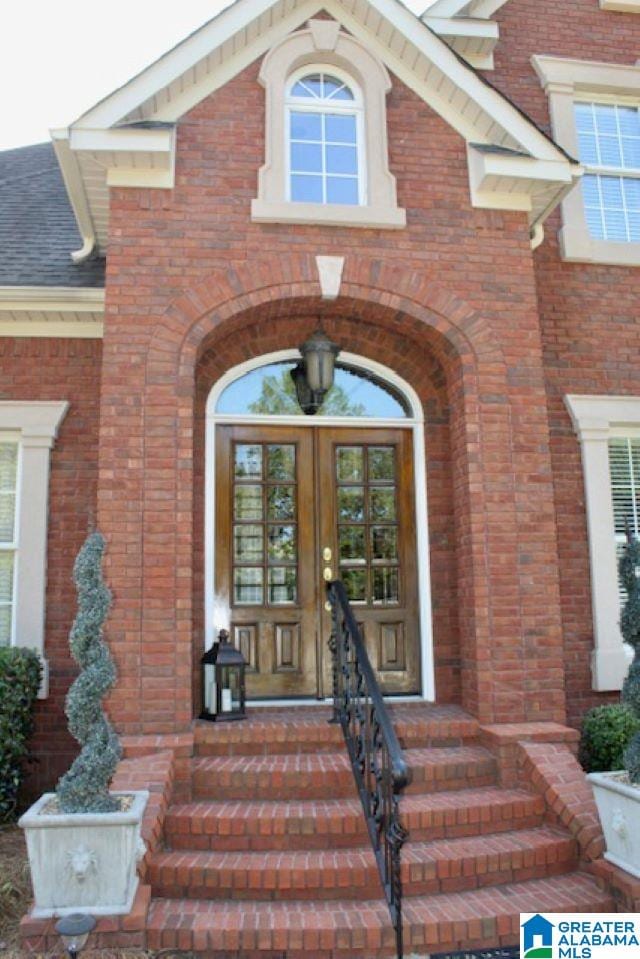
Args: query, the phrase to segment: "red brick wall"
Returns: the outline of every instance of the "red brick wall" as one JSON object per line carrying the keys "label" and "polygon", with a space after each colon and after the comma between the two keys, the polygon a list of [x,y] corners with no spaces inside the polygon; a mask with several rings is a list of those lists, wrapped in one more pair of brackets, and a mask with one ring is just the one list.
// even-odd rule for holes
{"label": "red brick wall", "polygon": [[29,766],[24,792],[33,795],[53,785],[78,750],[67,731],[63,710],[66,692],[77,671],[69,655],[67,637],[75,612],[75,595],[72,582],[72,569],[75,556],[86,534],[89,520],[95,520],[97,464],[98,412],[101,342],[96,340],[28,338],[11,339],[0,336],[0,400],[67,400],[70,405],[51,454],[50,505],[45,651],[50,667],[50,696],[37,704],[35,734],[32,741],[32,752],[38,762]]}
{"label": "red brick wall", "polygon": [[[258,321],[265,324],[287,312],[321,310],[314,255],[335,253],[346,257],[343,290],[334,315],[347,311],[369,326],[373,343],[391,328],[405,341],[404,365],[417,367],[414,382],[420,382],[427,352],[437,357],[445,374],[450,415],[458,579],[455,604],[459,610],[463,702],[488,720],[565,717],[554,516],[535,280],[526,219],[522,214],[471,210],[464,144],[442,120],[396,79],[388,101],[390,166],[398,181],[399,203],[407,208],[409,227],[399,232],[252,224],[248,213],[264,151],[264,99],[255,64],[190,112],[179,124],[176,186],[173,191],[113,190],[103,375],[99,505],[101,525],[110,536],[110,572],[121,599],[109,631],[121,668],[121,680],[112,704],[120,726],[130,732],[163,732],[185,727],[191,719],[191,666],[185,653],[191,645],[193,606],[193,433],[195,365],[218,325],[227,337]],[[269,347],[296,345],[298,335]]]}
{"label": "red brick wall", "polygon": [[[638,322],[638,300],[640,293],[640,269],[564,263],[560,258],[556,236],[561,221],[557,212],[546,223],[546,239],[535,255],[536,279],[540,309],[559,537],[562,608],[569,719],[575,724],[588,706],[616,697],[593,693],[591,689],[590,656],[593,642],[587,537],[579,447],[562,399],[567,393],[640,395],[640,326]],[[533,53],[633,65],[640,49],[640,16],[602,11],[597,0],[510,0],[499,14],[501,38],[496,57],[496,69],[488,78],[550,132],[547,98],[529,61]]]}

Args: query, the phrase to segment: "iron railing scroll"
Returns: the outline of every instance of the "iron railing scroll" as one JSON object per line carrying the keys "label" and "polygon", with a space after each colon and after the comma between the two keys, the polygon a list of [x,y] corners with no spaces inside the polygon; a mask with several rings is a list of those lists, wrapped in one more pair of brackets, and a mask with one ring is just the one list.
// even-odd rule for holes
{"label": "iron railing scroll", "polygon": [[410,774],[377,681],[359,628],[352,612],[343,583],[338,580],[326,584],[332,615],[332,632],[330,642],[333,664],[333,722],[341,724],[355,779],[396,937],[398,959],[403,956],[401,850],[408,836],[400,818],[399,803],[400,795],[410,779]]}

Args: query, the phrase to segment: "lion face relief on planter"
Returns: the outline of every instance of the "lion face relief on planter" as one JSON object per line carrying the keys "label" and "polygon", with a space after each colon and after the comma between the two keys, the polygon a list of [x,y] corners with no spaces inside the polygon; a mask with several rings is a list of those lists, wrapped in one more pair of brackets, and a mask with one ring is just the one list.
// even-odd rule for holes
{"label": "lion face relief on planter", "polygon": [[55,793],[44,794],[20,819],[19,824],[25,832],[35,900],[31,916],[39,918],[83,912],[99,915],[125,914],[130,911],[138,884],[137,863],[145,852],[141,832],[142,818],[149,794],[145,790],[126,793],[113,793],[108,790],[122,752],[119,741],[101,706],[101,701],[115,682],[115,667],[101,634],[111,603],[111,595],[102,578],[103,537],[98,533],[91,533],[78,554],[74,568],[74,580],[78,594],[78,612],[70,634],[71,653],[82,670],[67,694],[66,709],[70,731],[82,746],[81,751],[69,770],[60,780]]}

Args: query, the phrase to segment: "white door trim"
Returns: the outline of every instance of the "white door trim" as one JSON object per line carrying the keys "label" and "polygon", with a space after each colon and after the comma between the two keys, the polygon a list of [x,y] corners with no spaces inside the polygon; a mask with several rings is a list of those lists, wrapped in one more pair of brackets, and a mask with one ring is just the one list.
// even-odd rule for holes
{"label": "white door trim", "polygon": [[390,384],[405,397],[411,410],[411,416],[403,419],[355,417],[315,416],[311,419],[298,416],[245,415],[217,414],[215,410],[219,398],[229,384],[252,370],[274,363],[300,359],[299,350],[289,349],[262,355],[237,365],[221,376],[211,389],[206,404],[205,465],[205,515],[204,519],[205,567],[205,625],[204,648],[210,647],[218,630],[229,627],[229,610],[217,603],[213,587],[215,576],[215,429],[218,424],[237,424],[350,427],[386,427],[412,429],[413,435],[419,618],[421,642],[421,679],[423,700],[435,701],[435,683],[433,645],[426,465],[425,459],[424,416],[420,399],[414,389],[395,372],[382,364],[352,353],[341,352],[340,361],[373,374]]}

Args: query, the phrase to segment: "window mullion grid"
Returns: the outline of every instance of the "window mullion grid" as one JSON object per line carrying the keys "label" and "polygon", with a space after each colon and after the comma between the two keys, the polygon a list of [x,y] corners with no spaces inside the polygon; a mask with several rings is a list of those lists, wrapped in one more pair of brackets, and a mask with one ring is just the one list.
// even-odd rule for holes
{"label": "window mullion grid", "polygon": [[[626,195],[624,187],[624,175],[620,176],[620,185],[624,220],[625,226],[626,242],[631,242],[631,226],[626,199]],[[620,126],[620,122],[618,105],[614,103],[614,114],[622,167],[623,171],[625,169],[624,164],[624,156],[622,132]]]}

